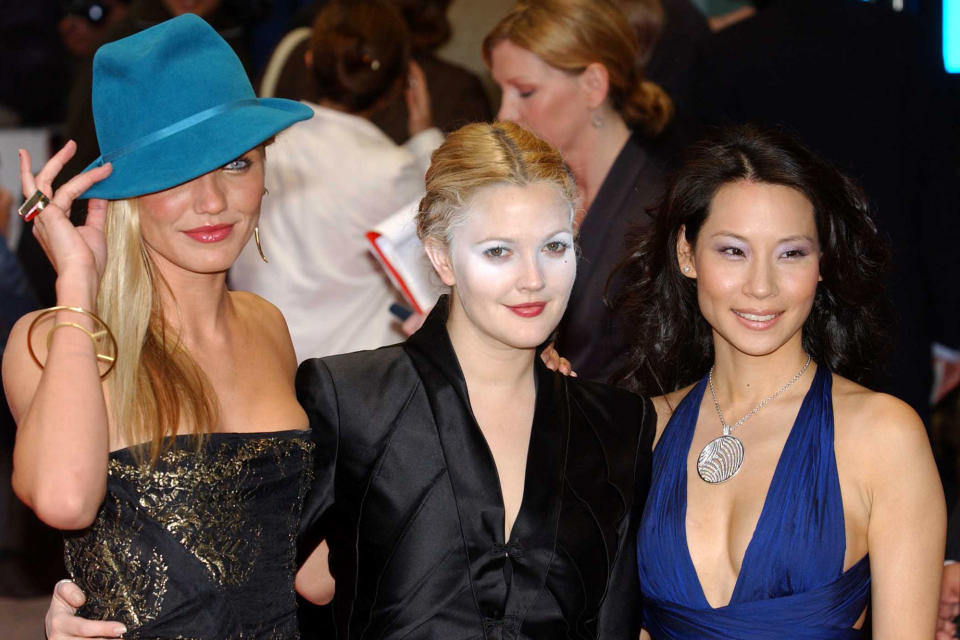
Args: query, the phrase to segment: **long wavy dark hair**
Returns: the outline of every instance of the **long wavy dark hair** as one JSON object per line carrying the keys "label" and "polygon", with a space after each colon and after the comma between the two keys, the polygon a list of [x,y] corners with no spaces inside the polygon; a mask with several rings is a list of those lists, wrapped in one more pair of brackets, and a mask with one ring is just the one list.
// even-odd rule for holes
{"label": "long wavy dark hair", "polygon": [[635,236],[632,255],[621,265],[618,277],[625,285],[613,302],[633,338],[625,367],[618,373],[618,384],[647,395],[658,395],[683,387],[704,376],[714,360],[711,328],[699,310],[696,281],[681,274],[676,248],[681,228],[689,244],[694,247],[716,191],[723,185],[742,180],[787,186],[804,194],[812,203],[822,256],[820,262],[821,277],[811,311],[802,328],[803,347],[821,366],[861,383],[868,383],[879,358],[883,357],[891,315],[883,295],[889,252],[870,216],[865,195],[854,182],[783,131],[743,126],[725,129],[693,147],[683,165],[671,179],[663,204],[654,212],[652,225]]}

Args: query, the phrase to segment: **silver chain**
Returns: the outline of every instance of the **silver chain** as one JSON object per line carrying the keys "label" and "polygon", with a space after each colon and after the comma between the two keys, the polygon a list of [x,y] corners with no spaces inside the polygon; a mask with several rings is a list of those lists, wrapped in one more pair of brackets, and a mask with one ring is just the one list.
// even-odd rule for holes
{"label": "silver chain", "polygon": [[812,360],[811,356],[808,353],[806,361],[800,370],[794,377],[781,387],[774,393],[760,402],[757,406],[737,420],[732,426],[728,425],[725,420],[722,413],[715,389],[712,376],[715,365],[711,367],[708,376],[709,386],[716,412],[720,420],[723,430],[724,435],[730,435],[734,429],[739,427],[750,418],[763,408],[770,402],[775,399],[801,378],[809,366]]}

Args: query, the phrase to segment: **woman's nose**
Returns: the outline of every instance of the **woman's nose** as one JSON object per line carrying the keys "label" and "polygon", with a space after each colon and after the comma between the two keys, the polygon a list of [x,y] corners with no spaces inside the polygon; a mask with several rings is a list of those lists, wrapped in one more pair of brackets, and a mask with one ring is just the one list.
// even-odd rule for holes
{"label": "woman's nose", "polygon": [[226,198],[223,186],[218,179],[217,172],[212,172],[196,178],[193,182],[193,191],[195,207],[198,213],[215,214],[222,212],[226,207]]}

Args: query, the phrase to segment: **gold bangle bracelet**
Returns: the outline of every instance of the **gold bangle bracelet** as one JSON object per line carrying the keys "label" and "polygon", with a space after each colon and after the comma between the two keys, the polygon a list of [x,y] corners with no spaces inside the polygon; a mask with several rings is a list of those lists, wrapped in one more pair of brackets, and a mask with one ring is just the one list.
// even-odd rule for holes
{"label": "gold bangle bracelet", "polygon": [[[98,331],[91,331],[78,323],[65,321],[55,323],[48,332],[46,342],[48,350],[54,333],[58,328],[71,327],[81,330],[90,338],[94,345],[97,363],[104,362],[108,363],[106,370],[99,375],[101,379],[105,378],[112,370],[116,363],[118,346],[114,336],[108,325],[94,313],[80,307],[62,306],[49,307],[41,311],[31,323],[28,330],[27,343],[29,354],[36,364],[43,370],[45,363],[41,363],[33,348],[32,336],[35,328],[41,320],[59,311],[69,311],[82,314],[93,320],[97,324]],[[105,353],[100,353],[100,343],[105,337],[109,340],[108,349]]]}

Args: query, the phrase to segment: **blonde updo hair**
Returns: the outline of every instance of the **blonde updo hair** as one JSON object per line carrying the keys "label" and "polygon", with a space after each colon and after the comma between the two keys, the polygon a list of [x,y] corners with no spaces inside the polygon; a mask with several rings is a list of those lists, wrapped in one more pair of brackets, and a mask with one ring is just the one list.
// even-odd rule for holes
{"label": "blonde updo hair", "polygon": [[571,73],[582,73],[590,63],[600,63],[606,68],[609,79],[609,98],[611,105],[624,119],[628,125],[652,137],[663,131],[673,115],[673,101],[659,85],[644,79],[644,69],[638,62],[638,44],[636,35],[621,10],[610,0],[520,0],[486,37],[483,43],[483,53],[486,64],[491,67],[491,51],[499,42],[507,40],[533,53],[550,66]]}
{"label": "blonde updo hair", "polygon": [[417,230],[419,238],[424,241],[431,239],[449,247],[454,230],[461,224],[468,205],[477,192],[486,187],[497,185],[525,186],[536,183],[548,183],[556,186],[569,204],[572,219],[577,196],[577,190],[572,174],[555,148],[520,126],[511,122],[469,124],[448,135],[444,143],[433,153],[431,165],[426,174],[426,194],[421,201],[417,217]]}

